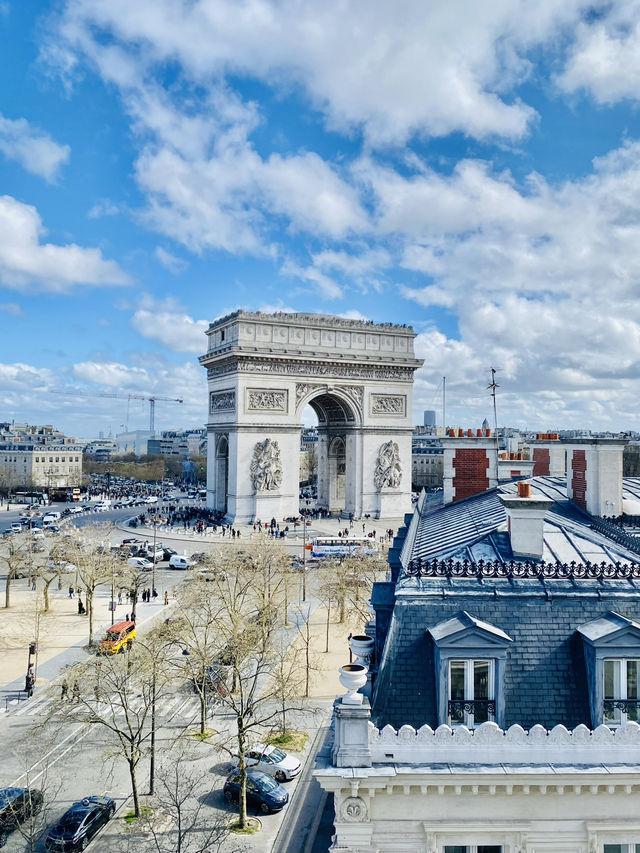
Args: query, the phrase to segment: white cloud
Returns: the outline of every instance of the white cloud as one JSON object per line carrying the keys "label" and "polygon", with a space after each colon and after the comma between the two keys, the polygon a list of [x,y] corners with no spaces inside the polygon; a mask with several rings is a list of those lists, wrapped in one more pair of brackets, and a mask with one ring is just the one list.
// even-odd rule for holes
{"label": "white cloud", "polygon": [[343,294],[342,288],[332,279],[313,266],[304,267],[290,260],[284,263],[281,269],[281,274],[287,277],[296,279],[311,285],[314,290],[323,298],[333,300],[342,298]]}
{"label": "white cloud", "polygon": [[175,275],[185,271],[188,267],[188,262],[176,256],[159,246],[156,248],[154,253],[158,261],[166,268]]}
{"label": "white cloud", "polygon": [[153,383],[150,371],[146,369],[115,362],[105,362],[87,361],[74,364],[72,368],[72,373],[75,378],[81,381],[95,383],[126,392],[133,391],[137,392],[142,391],[150,393]]}
{"label": "white cloud", "polygon": [[22,118],[16,120],[8,119],[0,114],[0,151],[4,156],[21,164],[27,171],[45,178],[48,182],[54,180],[61,166],[68,162],[71,148],[67,145],[61,145],[54,141],[49,134],[31,125],[26,119]]}
{"label": "white cloud", "polygon": [[610,104],[625,99],[637,101],[640,95],[640,3],[636,0],[625,0],[625,2],[613,2],[602,6],[599,15],[590,21],[581,23],[576,29],[573,44],[564,70],[557,78],[557,82],[562,91],[569,92],[584,89],[600,104]]}
{"label": "white cloud", "polygon": [[[360,129],[371,144],[401,143],[416,132],[440,136],[456,131],[480,138],[498,135],[515,139],[525,134],[535,114],[531,107],[504,94],[530,74],[527,52],[576,25],[588,0],[542,0],[534,5],[523,0],[494,0],[489,5],[467,0],[428,4],[407,0],[391,4],[378,0],[367,3],[366,14],[360,5],[331,0],[324,3],[262,0],[240,3],[230,0],[195,0],[187,5],[179,0],[140,0],[133,5],[124,0],[76,0],[68,3],[54,42],[54,53],[64,70],[71,68],[78,50],[89,54],[107,80],[128,86],[135,77],[131,64],[132,52],[147,70],[164,61],[179,61],[189,78],[200,83],[236,73],[252,76],[274,85],[301,86],[310,101],[325,114],[329,126],[342,130]],[[102,30],[111,36],[106,44],[94,35]]]}
{"label": "white cloud", "polygon": [[115,216],[121,214],[121,207],[108,199],[103,199],[95,203],[90,209],[87,215],[91,219],[99,218],[107,216]]}
{"label": "white cloud", "polygon": [[132,327],[144,337],[155,341],[175,352],[188,352],[200,355],[206,351],[207,345],[207,339],[205,334],[210,322],[203,320],[194,320],[187,314],[173,306],[167,307],[158,306],[151,308],[140,308],[134,314],[131,321]]}
{"label": "white cloud", "polygon": [[12,316],[16,317],[20,316],[24,316],[25,312],[19,304],[15,303],[4,303],[0,305],[0,311],[4,312]]}
{"label": "white cloud", "polygon": [[9,196],[0,196],[0,281],[6,286],[20,290],[25,289],[58,292],[65,292],[77,285],[103,286],[108,285],[123,285],[129,282],[128,275],[113,261],[104,259],[99,249],[83,248],[74,244],[60,245],[41,242],[44,232],[41,219],[36,209],[32,206],[24,204]]}
{"label": "white cloud", "polygon": [[341,313],[337,316],[343,317],[345,319],[366,321],[370,321],[372,319],[366,316],[356,309],[352,309]]}

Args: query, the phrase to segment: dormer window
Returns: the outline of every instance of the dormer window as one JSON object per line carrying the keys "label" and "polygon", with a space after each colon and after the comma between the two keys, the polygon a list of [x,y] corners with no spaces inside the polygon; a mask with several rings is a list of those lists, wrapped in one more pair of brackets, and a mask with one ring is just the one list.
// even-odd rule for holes
{"label": "dormer window", "polygon": [[633,621],[613,611],[608,612],[582,626],[577,630],[582,635],[587,673],[592,723],[594,728],[603,723],[612,726],[618,726],[630,721],[638,721],[638,710],[640,703],[639,683],[640,677],[640,624]]}
{"label": "dormer window", "polygon": [[435,645],[436,681],[438,700],[438,724],[465,725],[471,728],[487,721],[494,721],[504,726],[504,674],[508,647],[513,640],[500,629],[471,615],[464,610],[455,616],[431,628],[429,632]]}

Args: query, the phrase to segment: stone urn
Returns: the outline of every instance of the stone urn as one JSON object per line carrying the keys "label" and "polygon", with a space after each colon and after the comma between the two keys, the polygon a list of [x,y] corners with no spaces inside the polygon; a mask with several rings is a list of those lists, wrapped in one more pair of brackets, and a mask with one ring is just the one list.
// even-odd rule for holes
{"label": "stone urn", "polygon": [[369,667],[375,644],[374,638],[368,635],[364,634],[362,635],[355,635],[350,638],[349,642],[350,648],[355,658],[354,663]]}
{"label": "stone urn", "polygon": [[340,682],[347,691],[342,698],[342,704],[353,705],[361,705],[364,698],[362,694],[357,692],[361,688],[367,683],[367,678],[368,668],[362,664],[356,663],[342,665],[339,670],[339,678]]}

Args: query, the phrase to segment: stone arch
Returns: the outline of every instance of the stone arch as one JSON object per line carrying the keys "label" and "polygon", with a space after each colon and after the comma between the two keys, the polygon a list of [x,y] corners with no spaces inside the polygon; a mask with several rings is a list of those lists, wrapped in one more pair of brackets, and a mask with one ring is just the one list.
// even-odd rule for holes
{"label": "stone arch", "polygon": [[[301,414],[308,402],[318,414],[318,475],[324,467],[324,488],[318,487],[319,504],[352,516],[400,517],[411,509],[411,403],[413,372],[423,363],[414,357],[412,327],[366,322],[325,315],[287,313],[267,314],[237,311],[212,323],[207,331],[208,351],[199,361],[207,369],[209,401],[208,438],[208,506],[225,510],[228,521],[249,521],[256,518],[282,518],[299,515],[299,475]],[[381,486],[376,475],[381,449],[391,441],[397,446],[397,469],[405,475]],[[344,468],[344,499],[341,489],[342,464]],[[227,437],[227,444],[217,442],[223,432]],[[271,468],[277,469],[277,476],[270,476]]]}

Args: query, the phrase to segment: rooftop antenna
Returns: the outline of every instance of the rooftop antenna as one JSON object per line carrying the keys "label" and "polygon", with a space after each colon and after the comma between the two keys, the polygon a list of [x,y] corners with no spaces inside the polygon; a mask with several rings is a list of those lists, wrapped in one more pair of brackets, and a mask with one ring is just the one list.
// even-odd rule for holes
{"label": "rooftop antenna", "polygon": [[496,448],[496,478],[499,479],[499,474],[498,470],[499,466],[499,447],[498,438],[497,413],[496,392],[499,387],[496,381],[496,375],[497,369],[490,367],[491,377],[491,382],[487,387],[491,392],[492,400],[493,404],[494,422],[495,448]]}
{"label": "rooftop antenna", "polygon": [[497,440],[497,415],[496,394],[496,390],[500,387],[495,381],[497,369],[490,367],[491,377],[491,383],[487,387],[491,392],[492,399],[493,403],[494,423],[494,429]]}
{"label": "rooftop antenna", "polygon": [[445,418],[446,410],[446,376],[443,376],[442,381],[442,422],[443,430],[446,429],[446,422]]}

